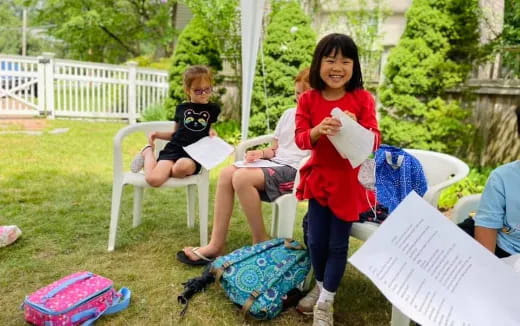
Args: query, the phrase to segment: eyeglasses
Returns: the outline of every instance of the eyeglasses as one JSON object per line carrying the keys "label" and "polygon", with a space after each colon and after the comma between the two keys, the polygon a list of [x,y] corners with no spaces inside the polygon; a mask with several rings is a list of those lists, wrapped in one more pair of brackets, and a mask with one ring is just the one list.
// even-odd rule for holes
{"label": "eyeglasses", "polygon": [[212,92],[212,88],[210,87],[206,87],[208,88],[201,88],[193,89],[193,91],[196,95],[211,94]]}

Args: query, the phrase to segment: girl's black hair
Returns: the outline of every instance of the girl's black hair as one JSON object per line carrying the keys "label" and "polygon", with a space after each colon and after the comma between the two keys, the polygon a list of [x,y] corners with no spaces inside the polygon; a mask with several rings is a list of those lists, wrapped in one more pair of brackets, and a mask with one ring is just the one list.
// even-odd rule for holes
{"label": "girl's black hair", "polygon": [[337,54],[339,50],[343,56],[353,60],[353,71],[351,79],[345,86],[346,91],[351,91],[358,88],[363,88],[363,82],[357,47],[352,38],[344,34],[336,33],[332,33],[322,38],[315,49],[311,65],[309,78],[311,87],[317,90],[325,90],[326,85],[320,76],[321,61],[323,57]]}

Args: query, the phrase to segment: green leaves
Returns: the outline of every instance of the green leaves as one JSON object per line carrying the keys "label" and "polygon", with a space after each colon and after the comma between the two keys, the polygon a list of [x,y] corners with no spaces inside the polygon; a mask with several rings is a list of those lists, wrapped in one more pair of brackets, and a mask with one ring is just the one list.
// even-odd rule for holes
{"label": "green leaves", "polygon": [[118,63],[145,53],[154,54],[160,53],[165,54],[171,53],[176,32],[169,14],[176,5],[176,1],[171,0],[166,3],[160,3],[152,1],[118,0],[86,0],[82,1],[68,0],[49,0],[43,2],[36,21],[43,25],[50,26],[48,32],[54,37],[62,41],[67,49],[66,54],[68,58],[90,61],[96,61]]}
{"label": "green leaves", "polygon": [[294,79],[300,70],[310,66],[315,45],[316,35],[310,25],[310,20],[305,14],[296,1],[274,1],[268,27],[264,35],[264,40],[258,56],[252,103],[252,110],[249,128],[251,135],[260,135],[273,131],[281,115],[287,108],[295,106],[294,87]]}
{"label": "green leaves", "polygon": [[426,0],[415,0],[407,13],[407,26],[399,43],[390,53],[385,70],[386,79],[379,91],[379,97],[383,105],[381,109],[381,128],[385,142],[396,146],[429,149],[453,154],[463,148],[468,141],[473,129],[466,121],[470,113],[457,102],[443,100],[446,90],[461,85],[467,76],[472,63],[479,53],[478,19],[479,9],[478,1],[444,0],[440,1]]}
{"label": "green leaves", "polygon": [[[212,68],[214,73],[219,72],[222,68],[222,63],[219,44],[217,39],[214,34],[210,31],[206,20],[198,16],[194,16],[193,18],[180,35],[177,46],[172,58],[172,64],[169,72],[170,92],[169,98],[166,102],[165,106],[169,119],[173,118],[176,105],[186,101],[186,95],[184,90],[182,77],[184,72],[188,66],[200,64],[206,65]],[[215,84],[219,82],[217,77]],[[211,100],[216,102],[216,99]]]}

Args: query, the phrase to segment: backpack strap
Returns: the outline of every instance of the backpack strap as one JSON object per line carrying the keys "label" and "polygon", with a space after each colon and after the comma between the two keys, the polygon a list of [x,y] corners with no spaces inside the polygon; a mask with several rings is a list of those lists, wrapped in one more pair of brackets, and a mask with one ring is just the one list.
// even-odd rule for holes
{"label": "backpack strap", "polygon": [[293,243],[295,242],[294,240],[290,238],[286,238],[285,240],[284,238],[284,247],[288,249],[297,250],[304,250],[305,248],[300,244],[296,242],[298,244],[294,245]]}
{"label": "backpack strap", "polygon": [[256,290],[253,290],[250,294],[249,298],[246,301],[242,307],[241,311],[244,317],[247,317],[249,311],[251,307],[255,301],[262,293]]}
{"label": "backpack strap", "polygon": [[219,282],[225,270],[226,269],[234,263],[230,261],[226,261],[218,268],[213,268],[212,271],[215,275],[215,281],[218,282]]}
{"label": "backpack strap", "polygon": [[[284,245],[286,248],[296,250],[303,250],[296,254],[296,258],[292,261],[286,262],[282,267],[279,272],[281,278],[293,265],[297,263],[303,258],[304,258],[307,253],[301,245],[299,244],[295,246],[291,243],[294,240],[290,239],[286,239]],[[248,312],[255,301],[264,291],[257,290],[253,290],[248,298],[242,307],[241,311],[245,318],[248,316]],[[270,283],[264,284],[264,289],[268,289],[272,288],[277,279],[272,279]],[[286,246],[287,243],[290,246]]]}
{"label": "backpack strap", "polygon": [[[92,313],[94,316],[81,324],[81,326],[90,326],[94,324],[96,320],[97,320],[102,316],[116,313],[125,309],[129,306],[131,296],[131,292],[128,288],[124,287],[118,291],[118,297],[113,301],[112,305],[108,307],[103,311],[99,313],[90,309],[81,313]],[[80,320],[85,317],[78,316]],[[98,310],[95,307],[94,310]]]}

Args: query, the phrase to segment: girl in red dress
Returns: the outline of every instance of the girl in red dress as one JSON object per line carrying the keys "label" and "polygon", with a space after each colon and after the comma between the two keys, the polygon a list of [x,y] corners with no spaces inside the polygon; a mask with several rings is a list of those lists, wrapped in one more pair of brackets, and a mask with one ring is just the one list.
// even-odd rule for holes
{"label": "girl in red dress", "polygon": [[352,222],[358,221],[360,213],[369,209],[366,191],[359,182],[357,176],[359,168],[353,168],[347,159],[343,159],[326,136],[336,134],[341,126],[340,122],[331,116],[331,110],[337,107],[343,110],[364,127],[373,131],[377,140],[381,139],[377,123],[374,99],[368,91],[364,90],[357,46],[349,36],[342,34],[331,34],[324,37],[318,44],[315,50],[310,70],[310,84],[313,89],[302,94],[298,102],[296,118],[295,143],[302,149],[312,151],[310,159],[300,170],[301,179],[297,189],[298,200],[309,199],[308,220],[308,245],[317,283],[318,298],[314,310],[314,325],[333,325],[333,304],[334,296],[345,270],[347,259],[348,243]]}

